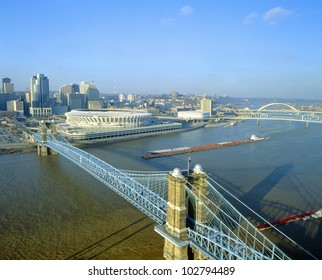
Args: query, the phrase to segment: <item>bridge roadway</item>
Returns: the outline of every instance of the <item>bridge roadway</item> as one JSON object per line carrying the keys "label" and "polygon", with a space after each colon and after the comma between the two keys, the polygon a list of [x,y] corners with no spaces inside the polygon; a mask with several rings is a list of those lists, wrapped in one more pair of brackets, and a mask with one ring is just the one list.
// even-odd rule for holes
{"label": "bridge roadway", "polygon": [[226,113],[224,118],[228,120],[235,120],[233,121],[242,120],[254,119],[259,120],[268,120],[291,121],[311,123],[322,123],[322,112],[314,111],[301,111],[290,105],[285,103],[271,103],[267,104],[256,110],[242,109],[235,109],[227,108],[225,109]]}
{"label": "bridge roadway", "polygon": [[[204,257],[210,259],[232,260],[239,259],[257,259],[261,260],[278,259],[289,259],[289,257],[267,238],[253,225],[243,216],[221,195],[214,185],[220,185],[207,176],[207,195],[202,197],[195,188],[187,179],[185,185],[187,195],[191,203],[197,205],[202,206],[204,215],[203,222],[197,222],[190,217],[187,217],[187,233],[188,239],[179,241],[188,245],[199,252]],[[37,133],[34,137],[40,146],[47,147],[74,163],[117,193],[151,218],[158,224],[155,228],[160,234],[160,228],[166,224],[167,215],[168,177],[169,172],[152,172],[130,171],[119,170],[100,159],[66,142],[58,140],[48,133],[46,141]]]}

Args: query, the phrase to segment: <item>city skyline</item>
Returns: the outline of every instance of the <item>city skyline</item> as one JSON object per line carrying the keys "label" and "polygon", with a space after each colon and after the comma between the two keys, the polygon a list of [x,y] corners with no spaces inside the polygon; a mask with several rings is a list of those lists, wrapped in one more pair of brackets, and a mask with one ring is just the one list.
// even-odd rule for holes
{"label": "city skyline", "polygon": [[44,73],[50,80],[50,90],[57,90],[64,84],[86,81],[93,82],[101,93],[122,92],[144,94],[168,93],[173,91],[196,94],[202,93],[234,96],[257,97],[306,98],[321,99],[322,87],[321,77],[322,53],[322,37],[319,28],[322,24],[322,2],[318,1],[226,1],[104,1],[100,0],[88,1],[33,1],[32,6],[29,2],[14,1],[0,1],[0,6],[4,12],[0,20],[0,31],[4,39],[0,45],[0,76],[11,78],[17,91],[29,89],[29,78],[36,73]]}

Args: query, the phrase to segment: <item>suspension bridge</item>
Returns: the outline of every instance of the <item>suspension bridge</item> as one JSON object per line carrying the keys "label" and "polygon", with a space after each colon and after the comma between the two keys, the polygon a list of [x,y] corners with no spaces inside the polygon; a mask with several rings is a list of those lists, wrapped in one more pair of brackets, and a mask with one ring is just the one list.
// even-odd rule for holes
{"label": "suspension bridge", "polygon": [[220,184],[209,177],[199,164],[195,166],[193,172],[186,174],[176,167],[172,172],[151,172],[119,170],[106,162],[72,145],[57,133],[54,122],[47,126],[43,120],[40,124],[40,132],[34,136],[38,144],[38,154],[43,156],[56,153],[71,161],[90,174],[129,202],[156,222],[155,231],[164,238],[164,249],[163,254],[166,259],[190,259],[192,254],[194,259],[246,260],[263,260],[290,259],[287,255],[264,235],[226,200],[219,190]]}

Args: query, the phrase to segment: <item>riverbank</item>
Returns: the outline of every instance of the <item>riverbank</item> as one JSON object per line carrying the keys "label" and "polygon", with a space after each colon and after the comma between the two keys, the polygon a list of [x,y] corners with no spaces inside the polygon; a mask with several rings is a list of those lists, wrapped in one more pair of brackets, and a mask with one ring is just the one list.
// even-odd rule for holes
{"label": "riverbank", "polygon": [[33,152],[37,151],[37,146],[33,144],[25,144],[19,145],[20,144],[13,146],[0,145],[0,155],[13,154],[20,153],[24,153]]}

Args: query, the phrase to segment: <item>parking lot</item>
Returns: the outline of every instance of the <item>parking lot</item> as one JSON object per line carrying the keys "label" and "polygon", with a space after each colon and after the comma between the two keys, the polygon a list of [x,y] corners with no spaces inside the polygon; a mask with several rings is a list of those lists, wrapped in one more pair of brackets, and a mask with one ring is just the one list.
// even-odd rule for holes
{"label": "parking lot", "polygon": [[23,133],[22,130],[18,129],[14,122],[9,122],[5,119],[0,119],[0,149],[2,153],[10,152],[14,152],[16,151],[20,152],[24,150],[24,149],[29,150],[29,149],[34,146],[26,139],[25,138]]}

